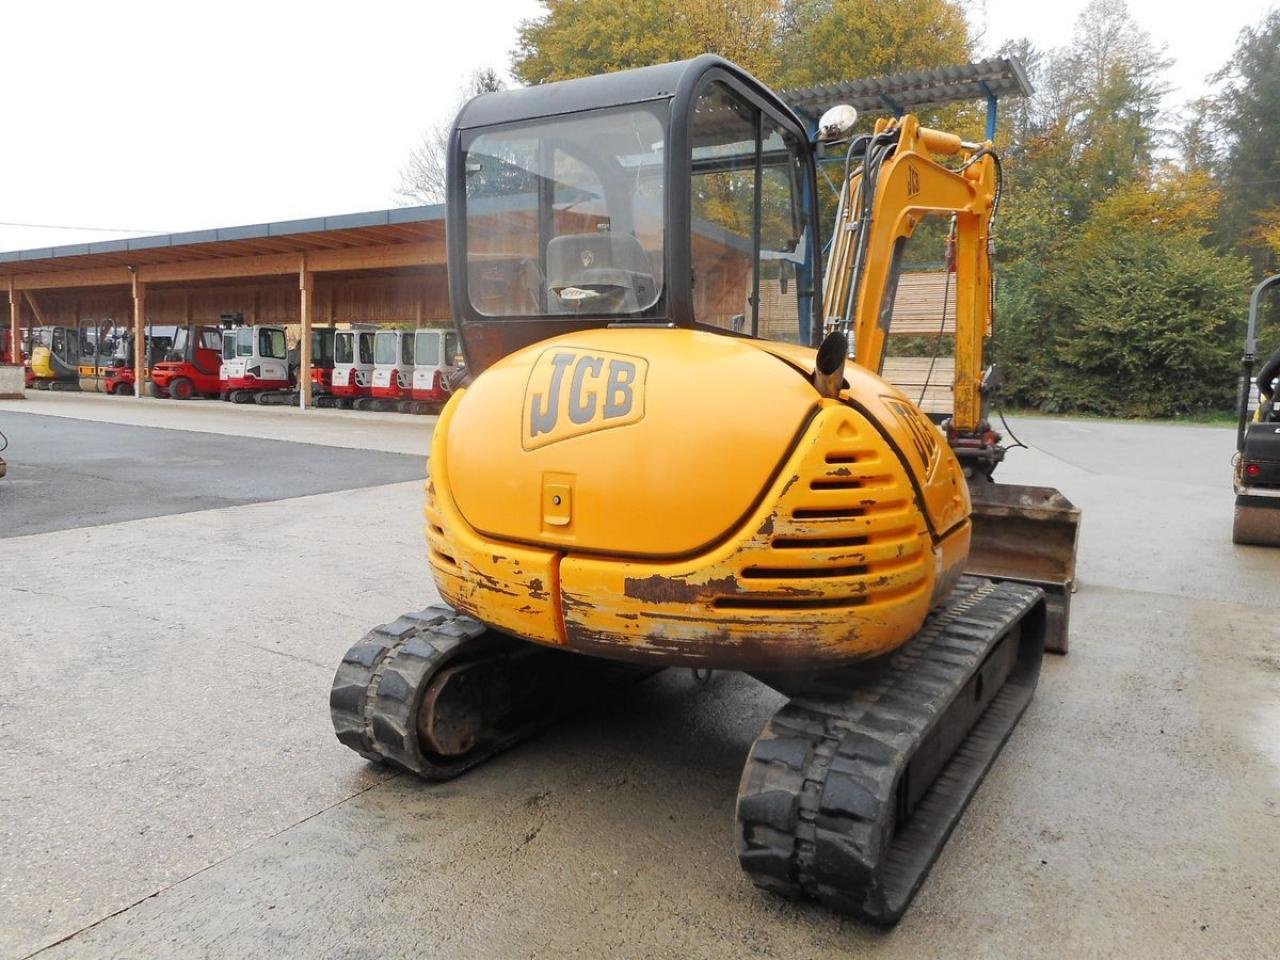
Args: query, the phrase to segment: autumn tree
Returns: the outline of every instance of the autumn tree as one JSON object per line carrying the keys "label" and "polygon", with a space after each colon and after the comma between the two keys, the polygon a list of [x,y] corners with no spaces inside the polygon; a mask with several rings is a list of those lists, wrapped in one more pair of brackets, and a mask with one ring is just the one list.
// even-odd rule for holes
{"label": "autumn tree", "polygon": [[707,52],[720,54],[767,81],[775,76],[779,67],[776,33],[782,0],[598,0],[543,0],[544,13],[521,24],[511,72],[522,83],[530,84],[565,79],[685,59]]}
{"label": "autumn tree", "polygon": [[400,172],[401,181],[395,193],[405,204],[424,204],[443,203],[446,191],[446,161],[449,135],[454,117],[466,101],[477,95],[503,89],[505,85],[500,76],[491,67],[474,71],[460,90],[455,107],[447,118],[424,131],[419,144],[413,148],[406,166]]}
{"label": "autumn tree", "polygon": [[856,77],[867,77],[969,62],[972,53],[968,27],[962,5],[952,0],[791,0],[786,9],[785,28],[780,34],[783,68],[778,82],[785,87],[809,86]]}

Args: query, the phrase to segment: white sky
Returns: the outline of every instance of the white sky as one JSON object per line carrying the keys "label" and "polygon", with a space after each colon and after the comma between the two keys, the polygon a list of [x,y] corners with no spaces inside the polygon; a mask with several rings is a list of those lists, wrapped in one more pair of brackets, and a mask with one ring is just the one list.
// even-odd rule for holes
{"label": "white sky", "polygon": [[[0,144],[0,251],[126,236],[353,212],[394,206],[400,167],[423,130],[451,112],[463,79],[477,66],[507,67],[519,20],[539,13],[537,0],[308,0],[219,0],[215,3],[76,0],[7,3],[0,68],[5,133]],[[1239,29],[1262,20],[1269,0],[1216,0],[1211,17],[1189,4],[1159,0],[1129,0],[1133,15],[1178,60],[1168,79],[1179,89],[1169,98],[1171,107],[1204,91],[1204,78],[1229,58]],[[1008,38],[1027,35],[1042,48],[1064,44],[1085,0],[974,0],[972,17],[988,53]],[[124,233],[16,227],[8,223],[127,228]]]}

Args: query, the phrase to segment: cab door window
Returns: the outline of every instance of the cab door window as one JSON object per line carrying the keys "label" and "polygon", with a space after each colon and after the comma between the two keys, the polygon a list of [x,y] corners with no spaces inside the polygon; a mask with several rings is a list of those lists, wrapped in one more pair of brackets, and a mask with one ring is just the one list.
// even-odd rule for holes
{"label": "cab door window", "polygon": [[691,128],[691,226],[692,298],[695,323],[744,334],[807,344],[811,300],[812,226],[804,213],[805,166],[799,137],[721,82],[715,81],[696,98]]}
{"label": "cab door window", "polygon": [[721,82],[712,82],[696,100],[691,133],[691,248],[694,318],[697,323],[748,334],[754,328],[755,238],[758,171],[758,111]]}

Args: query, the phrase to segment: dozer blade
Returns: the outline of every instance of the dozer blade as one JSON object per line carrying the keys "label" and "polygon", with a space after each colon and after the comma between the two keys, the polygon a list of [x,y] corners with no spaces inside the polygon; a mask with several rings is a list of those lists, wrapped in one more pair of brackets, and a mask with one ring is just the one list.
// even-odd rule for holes
{"label": "dozer blade", "polygon": [[1280,497],[1266,497],[1243,495],[1237,495],[1234,516],[1232,537],[1233,543],[1249,545],[1280,546]]}
{"label": "dozer blade", "polygon": [[895,652],[855,666],[803,676],[756,675],[792,699],[777,712],[754,743],[742,775],[737,804],[737,842],[740,862],[755,884],[789,897],[815,899],[829,907],[879,924],[893,924],[900,919],[1032,697],[1042,662],[1046,609],[1042,591],[1028,586],[963,576],[944,606],[933,612],[919,633]]}
{"label": "dozer blade", "polygon": [[1040,587],[1045,592],[1048,609],[1044,649],[1059,654],[1067,653],[1071,594],[1074,590],[1080,511],[1055,488],[982,481],[970,485],[972,508],[972,537],[966,573],[997,580],[1025,583]]}

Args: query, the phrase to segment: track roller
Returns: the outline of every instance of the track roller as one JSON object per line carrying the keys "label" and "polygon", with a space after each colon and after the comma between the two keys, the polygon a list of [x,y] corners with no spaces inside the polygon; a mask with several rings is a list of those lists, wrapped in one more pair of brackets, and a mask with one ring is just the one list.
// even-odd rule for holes
{"label": "track roller", "polygon": [[965,576],[942,608],[932,614],[916,637],[893,653],[863,664],[801,678],[762,674],[758,678],[793,698],[774,715],[752,748],[742,776],[737,803],[737,844],[741,865],[757,885],[792,898],[814,898],[830,908],[881,924],[895,924],[912,900],[941,849],[1032,696],[1042,661],[1046,613],[1044,596],[1038,588]]}
{"label": "track roller", "polygon": [[542,647],[500,633],[439,604],[373,629],[344,656],[335,676],[329,704],[337,739],[371,761],[388,762],[430,780],[448,780],[580,707],[655,671]]}

